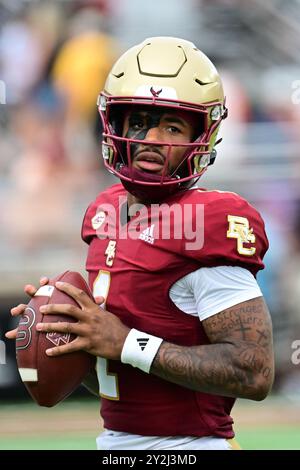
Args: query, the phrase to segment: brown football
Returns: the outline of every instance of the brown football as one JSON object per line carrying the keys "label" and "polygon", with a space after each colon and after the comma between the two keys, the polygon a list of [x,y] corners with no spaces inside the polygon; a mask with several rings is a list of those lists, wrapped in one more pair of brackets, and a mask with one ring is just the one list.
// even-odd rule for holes
{"label": "brown football", "polygon": [[93,299],[91,292],[83,277],[77,272],[66,271],[49,281],[47,285],[40,287],[34,297],[30,300],[24,313],[20,319],[17,333],[16,346],[16,353],[18,369],[22,380],[33,399],[41,406],[52,407],[72,393],[80,384],[84,378],[95,366],[95,357],[84,351],[70,353],[55,357],[50,357],[45,354],[46,349],[56,346],[66,344],[74,339],[75,335],[56,333],[45,333],[36,331],[36,324],[40,322],[76,322],[77,320],[70,316],[57,314],[45,315],[40,313],[39,308],[43,305],[50,303],[78,305],[75,300],[55,287],[55,282],[60,281],[67,282],[83,290]]}

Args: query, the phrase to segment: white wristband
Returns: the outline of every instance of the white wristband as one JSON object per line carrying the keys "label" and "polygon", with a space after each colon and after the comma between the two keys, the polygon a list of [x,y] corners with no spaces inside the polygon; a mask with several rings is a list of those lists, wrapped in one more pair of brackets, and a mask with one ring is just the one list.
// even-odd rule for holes
{"label": "white wristband", "polygon": [[121,356],[121,362],[138,368],[142,370],[147,373],[149,373],[152,363],[157,352],[163,340],[164,339],[133,329],[132,328],[127,336],[122,349]]}

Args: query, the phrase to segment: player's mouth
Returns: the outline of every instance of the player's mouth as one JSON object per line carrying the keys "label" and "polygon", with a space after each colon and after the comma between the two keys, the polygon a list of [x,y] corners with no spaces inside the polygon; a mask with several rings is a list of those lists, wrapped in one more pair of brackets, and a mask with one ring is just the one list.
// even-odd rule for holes
{"label": "player's mouth", "polygon": [[140,151],[135,157],[133,161],[133,166],[138,169],[144,171],[148,171],[156,173],[158,173],[162,171],[165,163],[165,161],[162,155],[161,156],[158,152],[150,151]]}

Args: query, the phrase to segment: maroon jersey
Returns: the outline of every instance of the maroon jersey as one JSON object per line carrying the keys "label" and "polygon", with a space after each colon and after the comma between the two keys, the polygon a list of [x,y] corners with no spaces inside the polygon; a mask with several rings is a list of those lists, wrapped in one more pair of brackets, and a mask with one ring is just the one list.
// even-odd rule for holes
{"label": "maroon jersey", "polygon": [[[262,259],[268,247],[263,221],[257,211],[246,201],[234,193],[195,189],[175,194],[159,206],[152,206],[139,212],[128,222],[122,218],[126,212],[126,192],[120,183],[105,191],[89,206],[83,222],[82,237],[89,245],[86,267],[89,274],[89,282],[96,295],[106,295],[106,308],[118,316],[127,326],[161,337],[166,341],[184,346],[205,345],[209,342],[199,318],[186,314],[174,305],[169,296],[170,287],[180,278],[200,268],[226,265],[241,266],[251,271],[255,277],[258,270],[264,267]],[[98,360],[98,375],[102,400],[101,412],[105,428],[143,435],[181,435],[233,437],[232,422],[230,414],[235,399],[193,391],[117,361]]]}

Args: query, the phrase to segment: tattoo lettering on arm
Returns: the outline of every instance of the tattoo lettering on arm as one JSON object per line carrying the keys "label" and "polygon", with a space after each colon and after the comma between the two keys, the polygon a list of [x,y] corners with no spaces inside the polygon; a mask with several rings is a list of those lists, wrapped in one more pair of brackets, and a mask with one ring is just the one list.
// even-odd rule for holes
{"label": "tattoo lettering on arm", "polygon": [[169,343],[163,342],[156,356],[151,368],[151,373],[174,383],[199,391],[227,396],[247,398],[258,400],[265,398],[273,383],[274,372],[271,319],[263,297],[259,297],[236,305],[217,314],[203,321],[203,326],[211,344],[191,347],[180,346]]}

